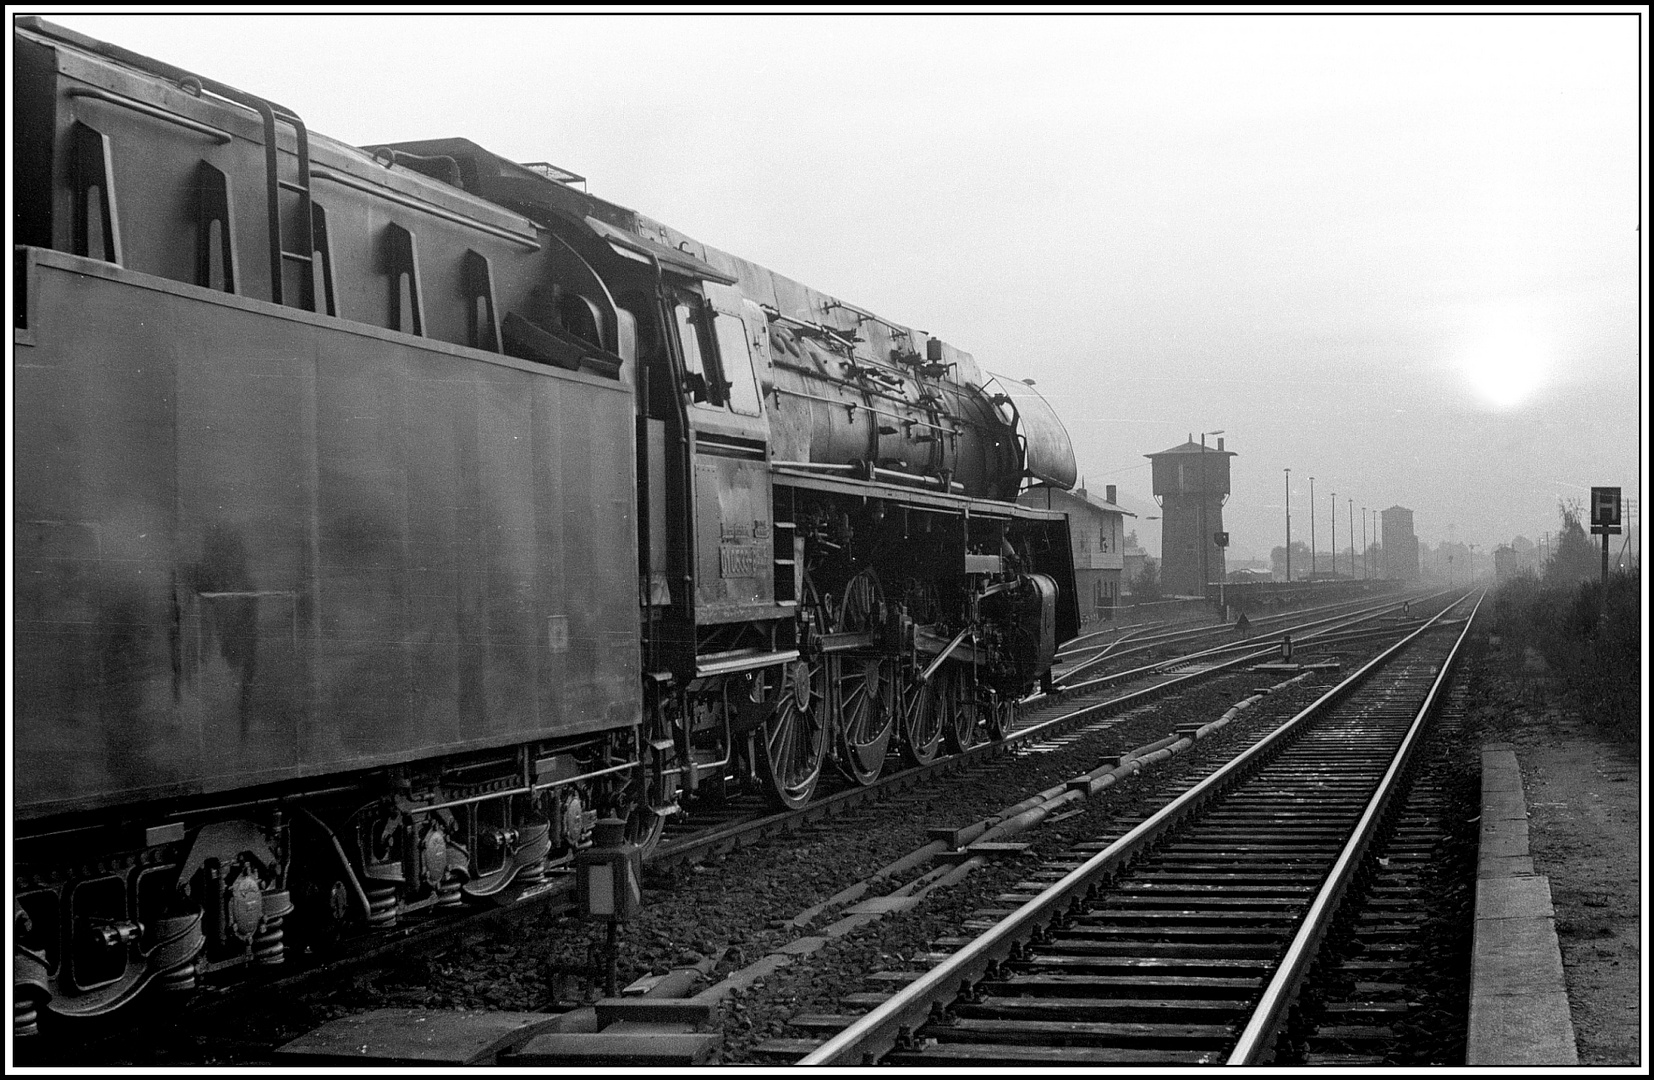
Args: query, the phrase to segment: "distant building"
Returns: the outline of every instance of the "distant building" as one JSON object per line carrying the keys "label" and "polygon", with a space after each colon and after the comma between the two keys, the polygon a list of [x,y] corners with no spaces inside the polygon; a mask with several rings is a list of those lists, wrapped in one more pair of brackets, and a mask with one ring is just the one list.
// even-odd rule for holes
{"label": "distant building", "polygon": [[1503,583],[1520,574],[1525,568],[1525,561],[1520,553],[1511,545],[1500,545],[1493,552],[1495,576],[1496,582]]}
{"label": "distant building", "polygon": [[1129,540],[1123,555],[1124,565],[1122,575],[1123,581],[1129,589],[1132,583],[1138,580],[1144,572],[1148,555],[1146,551]]}
{"label": "distant building", "polygon": [[1137,516],[1116,504],[1116,485],[1106,485],[1104,498],[1099,498],[1087,491],[1083,485],[1071,492],[1041,484],[1022,493],[1017,500],[1024,505],[1063,512],[1068,515],[1079,610],[1084,617],[1111,618],[1120,601],[1125,559],[1123,518]]}
{"label": "distant building", "polygon": [[1413,511],[1398,505],[1381,511],[1382,559],[1382,577],[1391,580],[1416,581],[1420,576],[1419,542],[1414,532]]}
{"label": "distant building", "polygon": [[[1518,535],[1507,546],[1513,555],[1507,557],[1507,568],[1513,575],[1526,571],[1538,574],[1542,572],[1542,553],[1538,545],[1524,536]],[[1498,571],[1496,550],[1496,576],[1502,580],[1504,576]]]}
{"label": "distant building", "polygon": [[1205,596],[1207,583],[1222,583],[1226,577],[1224,547],[1216,542],[1217,535],[1223,532],[1222,509],[1230,490],[1230,458],[1237,455],[1224,449],[1224,439],[1219,436],[1215,447],[1205,447],[1191,437],[1187,443],[1155,454],[1146,455],[1152,462],[1154,494],[1162,507],[1162,540],[1161,587],[1168,595]]}

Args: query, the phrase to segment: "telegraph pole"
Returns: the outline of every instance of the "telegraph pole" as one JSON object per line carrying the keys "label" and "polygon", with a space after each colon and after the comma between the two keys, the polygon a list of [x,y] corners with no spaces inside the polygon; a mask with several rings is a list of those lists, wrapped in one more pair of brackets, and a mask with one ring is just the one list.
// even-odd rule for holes
{"label": "telegraph pole", "polygon": [[1291,468],[1284,468],[1285,478],[1286,498],[1286,581],[1289,586],[1291,580],[1290,567],[1290,546],[1291,542],[1290,521],[1290,476]]}

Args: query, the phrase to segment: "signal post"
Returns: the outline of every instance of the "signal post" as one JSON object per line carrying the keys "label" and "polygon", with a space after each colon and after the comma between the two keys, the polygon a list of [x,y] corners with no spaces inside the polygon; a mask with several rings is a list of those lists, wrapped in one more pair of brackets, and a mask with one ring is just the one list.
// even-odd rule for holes
{"label": "signal post", "polygon": [[1592,487],[1591,492],[1591,532],[1602,536],[1601,567],[1601,580],[1606,583],[1609,567],[1609,536],[1621,533],[1621,489],[1617,487]]}

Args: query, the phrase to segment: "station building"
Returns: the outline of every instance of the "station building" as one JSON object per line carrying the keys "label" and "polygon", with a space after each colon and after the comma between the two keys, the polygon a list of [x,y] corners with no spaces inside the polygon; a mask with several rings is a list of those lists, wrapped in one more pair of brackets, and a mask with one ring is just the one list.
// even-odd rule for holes
{"label": "station building", "polygon": [[1033,486],[1019,496],[1018,502],[1027,506],[1060,511],[1068,514],[1077,593],[1081,617],[1110,619],[1119,605],[1125,561],[1124,518],[1137,516],[1116,504],[1117,490],[1115,485],[1106,485],[1102,499],[1088,492],[1083,485],[1069,492],[1042,484]]}
{"label": "station building", "polygon": [[1206,583],[1222,583],[1226,578],[1224,547],[1216,541],[1223,532],[1222,510],[1230,491],[1230,458],[1237,455],[1224,449],[1224,439],[1219,437],[1214,448],[1195,442],[1192,435],[1187,443],[1147,456],[1152,462],[1153,492],[1162,509],[1162,541],[1161,588],[1167,595],[1206,596]]}
{"label": "station building", "polygon": [[1397,505],[1381,511],[1382,559],[1382,577],[1392,580],[1415,581],[1420,578],[1419,542],[1414,532],[1413,513],[1410,509]]}

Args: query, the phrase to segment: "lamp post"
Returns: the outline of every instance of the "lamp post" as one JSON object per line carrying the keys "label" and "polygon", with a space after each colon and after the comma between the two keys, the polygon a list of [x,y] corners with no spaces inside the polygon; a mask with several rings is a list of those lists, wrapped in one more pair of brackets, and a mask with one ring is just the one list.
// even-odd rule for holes
{"label": "lamp post", "polygon": [[[1379,512],[1377,508],[1372,508],[1371,512],[1372,518],[1372,543],[1375,545],[1381,545],[1378,527],[1378,522]],[[1375,578],[1380,578],[1382,568],[1375,554],[1373,569]]]}
{"label": "lamp post", "polygon": [[1309,581],[1313,582],[1315,580],[1317,565],[1317,558],[1314,515],[1314,478],[1312,475],[1309,479],[1310,485],[1311,507],[1311,561],[1309,573]]}
{"label": "lamp post", "polygon": [[1362,561],[1362,576],[1364,580],[1370,579],[1371,575],[1369,561],[1369,546],[1367,537],[1368,513],[1367,508],[1363,507],[1363,538]]}
{"label": "lamp post", "polygon": [[1351,561],[1351,576],[1352,580],[1356,578],[1355,563],[1355,554],[1353,544],[1353,499],[1347,499],[1348,507],[1347,520],[1350,527]]}
{"label": "lamp post", "polygon": [[1286,571],[1286,582],[1289,586],[1291,581],[1290,566],[1290,545],[1291,541],[1290,524],[1290,476],[1291,468],[1284,468],[1285,477],[1286,499],[1286,559],[1285,563]]}
{"label": "lamp post", "polygon": [[1209,549],[1212,540],[1207,534],[1207,491],[1205,467],[1204,463],[1206,454],[1206,436],[1224,434],[1222,429],[1214,431],[1200,433],[1201,454],[1199,462],[1200,484],[1200,540],[1202,584],[1202,599],[1209,599]]}
{"label": "lamp post", "polygon": [[1330,497],[1331,540],[1330,547],[1332,565],[1331,569],[1333,577],[1336,578],[1337,565],[1336,550],[1336,492],[1331,492]]}

